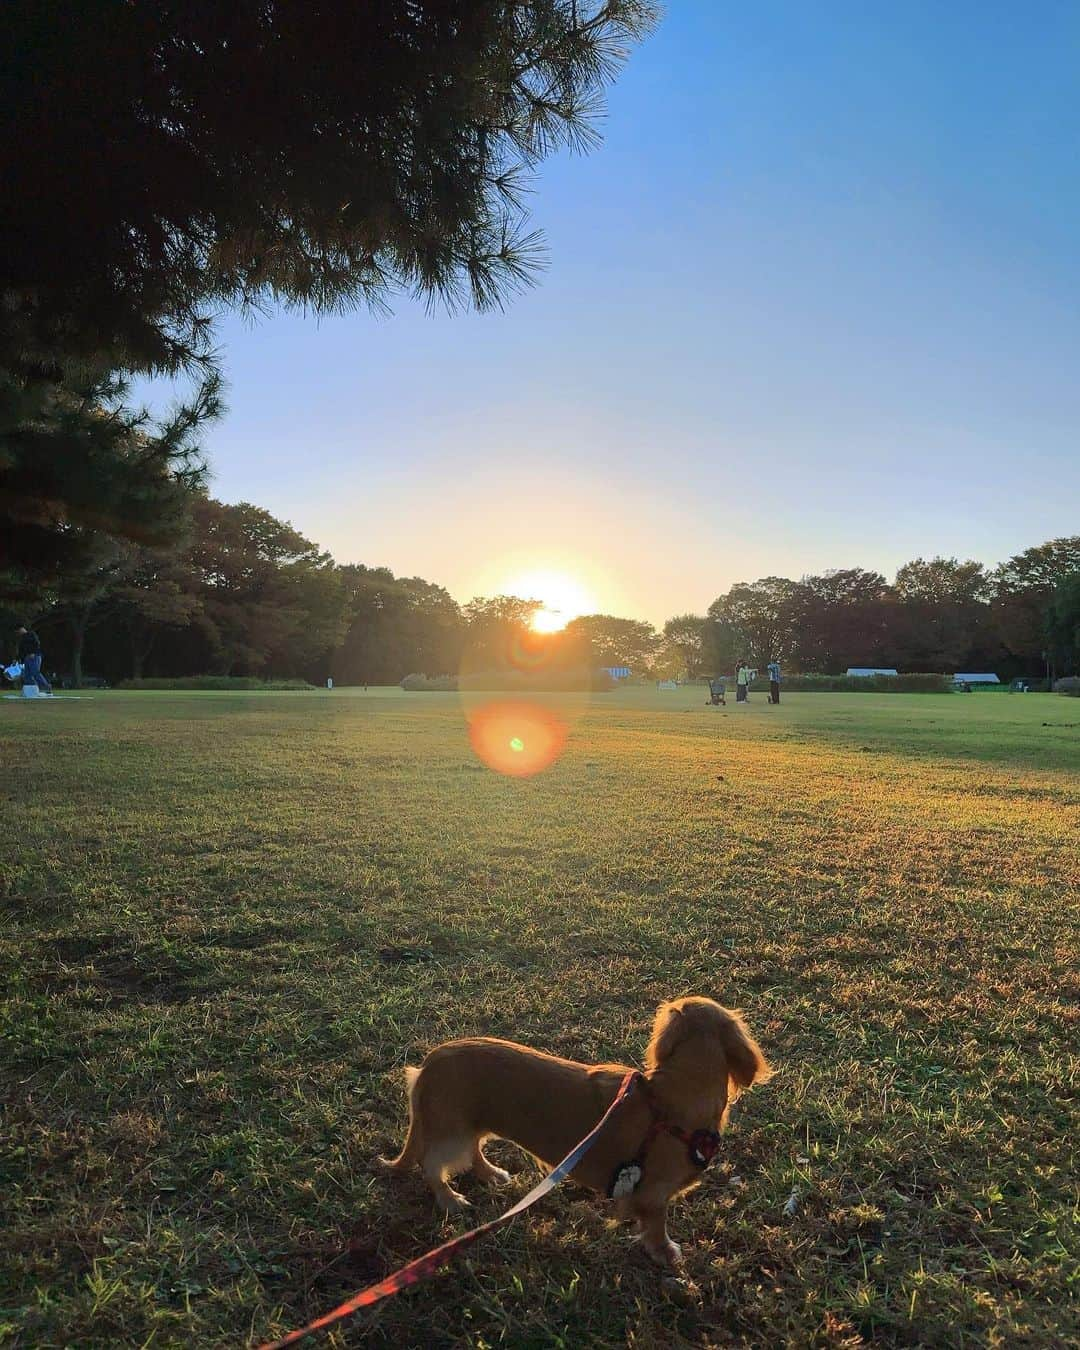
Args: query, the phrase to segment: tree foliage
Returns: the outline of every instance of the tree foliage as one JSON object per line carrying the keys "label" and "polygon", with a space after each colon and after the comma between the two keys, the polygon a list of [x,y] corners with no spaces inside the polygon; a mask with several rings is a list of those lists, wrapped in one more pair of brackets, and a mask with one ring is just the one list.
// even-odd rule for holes
{"label": "tree foliage", "polygon": [[656,17],[648,0],[387,0],[378,3],[296,0],[189,0],[179,5],[136,5],[117,0],[47,6],[15,0],[4,8],[3,177],[7,207],[0,249],[0,284],[41,340],[89,356],[111,351],[138,368],[170,368],[207,355],[208,317],[213,306],[278,302],[325,312],[362,303],[381,308],[396,289],[486,309],[530,278],[538,261],[538,240],[525,223],[525,173],[558,146],[593,144],[603,88]]}
{"label": "tree foliage", "polygon": [[944,671],[993,665],[997,647],[992,631],[988,607],[992,584],[984,566],[976,561],[937,557],[928,560],[918,558],[898,569],[893,592],[899,609],[891,616],[892,649],[907,652],[909,662],[921,669]]}
{"label": "tree foliage", "polygon": [[186,559],[194,576],[199,605],[197,619],[209,641],[216,673],[278,673],[299,663],[317,665],[339,644],[344,632],[344,597],[341,579],[331,557],[271,513],[245,502],[231,507],[204,497],[195,506],[196,532]]}
{"label": "tree foliage", "polygon": [[[774,657],[804,672],[838,672],[852,665],[883,666],[918,672],[994,669],[1031,674],[1044,670],[1044,654],[1052,654],[1047,617],[1056,586],[1080,570],[1080,536],[1049,541],[1013,557],[991,573],[977,561],[941,557],[913,560],[900,568],[891,586],[881,574],[859,568],[839,569],[796,581],[775,577],[735,585],[709,607],[710,620],[727,625],[744,656],[759,667]],[[731,660],[718,667],[730,670]]]}
{"label": "tree foliage", "polygon": [[123,634],[128,646],[131,677],[142,678],[146,663],[163,633],[185,629],[202,613],[202,602],[196,588],[196,576],[189,557],[166,549],[137,548],[130,553],[128,563],[119,578],[112,596],[113,604],[110,620],[117,635]]}
{"label": "tree foliage", "polygon": [[1046,616],[1046,631],[1053,670],[1056,675],[1071,676],[1080,672],[1080,569],[1065,577],[1058,583],[1051,595]]}
{"label": "tree foliage", "polygon": [[800,594],[798,584],[782,577],[767,577],[752,583],[738,583],[709,607],[708,615],[717,625],[722,625],[735,634],[743,648],[736,659],[745,659],[762,666],[772,659],[788,659],[792,654]]}
{"label": "tree foliage", "polygon": [[583,646],[590,664],[600,667],[629,667],[633,673],[648,673],[660,648],[661,639],[652,625],[642,621],[600,614],[577,617],[566,626],[567,637]]}
{"label": "tree foliage", "polygon": [[[850,664],[887,665],[888,647],[889,588],[883,575],[859,568],[832,570],[820,575],[806,576],[791,594],[790,601],[792,653],[801,669],[811,672],[826,672],[844,669]],[[754,649],[760,665],[763,659]]]}
{"label": "tree foliage", "polygon": [[463,608],[462,617],[464,625],[462,663],[466,672],[529,669],[549,653],[551,644],[541,641],[531,628],[531,619],[543,607],[542,600],[501,595],[494,597],[476,597]]}
{"label": "tree foliage", "polygon": [[444,588],[419,578],[396,578],[389,569],[350,565],[340,569],[347,599],[346,617],[347,627],[343,643],[332,656],[330,670],[336,682],[344,684],[394,684],[409,672],[434,675],[457,673],[460,661],[462,641],[462,617],[459,607]]}
{"label": "tree foliage", "polygon": [[[554,147],[592,144],[604,86],[656,18],[650,0],[273,0],[187,0],[182,4],[131,3],[127,0],[11,0],[0,9],[0,175],[5,197],[0,223],[0,570],[27,593],[43,594],[68,567],[82,568],[77,531],[88,526],[124,541],[155,545],[169,538],[178,477],[190,484],[200,467],[190,439],[194,427],[217,409],[218,392],[213,317],[227,307],[293,306],[322,313],[365,305],[380,310],[403,290],[437,304],[495,307],[536,275],[543,249],[523,206],[530,171]],[[150,437],[139,412],[123,406],[121,374],[192,371],[203,384],[172,425]]]}
{"label": "tree foliage", "polygon": [[194,398],[159,423],[126,405],[126,382],[93,372],[17,380],[0,366],[0,589],[25,601],[48,596],[62,586],[71,591],[130,546],[167,547],[181,539],[187,527],[192,491],[203,479],[197,431],[220,413],[220,383],[215,375],[203,380]]}
{"label": "tree foliage", "polygon": [[711,654],[709,650],[709,620],[703,616],[688,613],[675,616],[665,622],[663,630],[663,648],[665,660],[665,674],[673,676],[684,675],[690,678],[697,678],[710,672],[712,668]]}
{"label": "tree foliage", "polygon": [[997,568],[993,575],[992,613],[1000,640],[1011,655],[1032,665],[1035,658],[1041,660],[1043,652],[1049,652],[1046,616],[1056,586],[1066,577],[1080,571],[1080,535],[1057,538],[1015,555]]}
{"label": "tree foliage", "polygon": [[989,577],[984,565],[974,560],[960,561],[939,556],[928,560],[918,557],[897,570],[894,585],[896,597],[903,602],[921,603],[939,606],[961,607],[986,602],[991,590]]}

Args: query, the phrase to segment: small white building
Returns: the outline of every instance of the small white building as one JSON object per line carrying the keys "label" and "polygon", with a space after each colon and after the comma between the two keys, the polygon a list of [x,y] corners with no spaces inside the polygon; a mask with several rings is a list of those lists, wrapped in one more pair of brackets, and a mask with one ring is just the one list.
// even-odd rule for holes
{"label": "small white building", "polygon": [[899,671],[893,668],[849,667],[846,671],[846,677],[898,676]]}

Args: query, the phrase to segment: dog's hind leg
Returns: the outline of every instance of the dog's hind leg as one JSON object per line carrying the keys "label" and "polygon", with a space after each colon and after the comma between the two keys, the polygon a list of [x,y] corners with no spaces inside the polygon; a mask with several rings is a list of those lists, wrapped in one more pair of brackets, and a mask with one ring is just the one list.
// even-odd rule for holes
{"label": "dog's hind leg", "polygon": [[421,1164],[424,1175],[438,1204],[443,1208],[450,1211],[468,1207],[470,1202],[448,1184],[449,1178],[458,1172],[465,1170],[470,1165],[475,1145],[471,1138],[459,1136],[441,1139],[427,1147]]}
{"label": "dog's hind leg", "polygon": [[495,1166],[487,1159],[482,1150],[482,1139],[477,1139],[474,1149],[471,1166],[474,1174],[482,1183],[505,1185],[511,1180],[510,1174],[503,1169]]}

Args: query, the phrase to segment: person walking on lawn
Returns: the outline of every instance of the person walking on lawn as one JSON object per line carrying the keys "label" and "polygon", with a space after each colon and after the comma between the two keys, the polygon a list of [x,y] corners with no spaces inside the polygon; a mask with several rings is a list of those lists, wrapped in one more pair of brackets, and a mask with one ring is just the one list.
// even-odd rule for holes
{"label": "person walking on lawn", "polygon": [[746,702],[748,698],[748,690],[750,679],[750,673],[749,669],[744,661],[740,661],[737,669],[736,678],[736,698],[737,702]]}
{"label": "person walking on lawn", "polygon": [[42,672],[42,649],[40,640],[35,631],[25,626],[21,626],[17,629],[18,645],[18,658],[23,666],[23,684],[36,684],[41,692],[48,695],[52,693],[51,685]]}

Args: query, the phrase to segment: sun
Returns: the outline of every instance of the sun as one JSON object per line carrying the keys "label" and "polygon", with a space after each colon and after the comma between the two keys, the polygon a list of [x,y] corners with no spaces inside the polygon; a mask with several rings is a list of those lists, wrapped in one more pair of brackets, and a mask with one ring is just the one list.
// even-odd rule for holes
{"label": "sun", "polygon": [[572,620],[595,609],[593,598],[583,584],[569,574],[553,570],[537,569],[523,572],[510,578],[500,589],[502,593],[540,601],[542,606],[532,617],[531,626],[536,633],[548,634],[560,631]]}
{"label": "sun", "polygon": [[551,609],[546,606],[533,613],[530,625],[535,632],[542,634],[551,634],[562,630],[570,620],[560,611]]}

